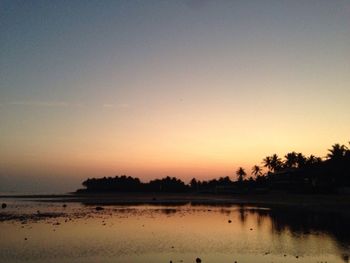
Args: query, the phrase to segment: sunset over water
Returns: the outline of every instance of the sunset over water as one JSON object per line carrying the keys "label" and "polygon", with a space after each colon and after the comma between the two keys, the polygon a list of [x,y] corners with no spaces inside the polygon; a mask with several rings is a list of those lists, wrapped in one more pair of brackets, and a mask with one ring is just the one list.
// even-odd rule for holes
{"label": "sunset over water", "polygon": [[350,59],[350,0],[50,0],[0,0],[0,263],[44,263],[51,262],[98,263],[102,262],[197,263],[268,263],[275,262],[298,263],[350,263]]}

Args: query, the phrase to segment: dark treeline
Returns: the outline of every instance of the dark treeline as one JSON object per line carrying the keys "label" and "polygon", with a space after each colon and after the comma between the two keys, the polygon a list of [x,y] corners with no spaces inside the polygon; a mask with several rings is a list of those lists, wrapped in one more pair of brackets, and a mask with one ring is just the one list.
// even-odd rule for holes
{"label": "dark treeline", "polygon": [[188,191],[188,186],[181,180],[176,178],[166,177],[162,179],[157,179],[153,180],[148,183],[141,182],[139,178],[135,178],[124,175],[120,176],[110,177],[97,178],[88,179],[81,184],[86,187],[86,191],[108,192],[112,191],[121,192],[136,192],[140,191],[165,192],[183,192]]}
{"label": "dark treeline", "polygon": [[147,183],[141,182],[139,178],[135,178],[123,175],[121,176],[97,178],[88,179],[82,183],[85,189],[79,189],[78,192],[191,192],[214,193],[242,193],[251,192],[262,193],[272,191],[280,191],[300,193],[325,193],[346,192],[350,187],[350,149],[344,145],[334,144],[324,159],[311,155],[307,157],[300,153],[294,152],[290,152],[285,155],[283,159],[276,154],[263,158],[262,166],[256,165],[253,166],[249,178],[247,172],[241,167],[237,170],[235,180],[231,180],[229,176],[208,180],[198,180],[194,178],[187,184],[181,180],[174,177],[168,177],[152,180]]}

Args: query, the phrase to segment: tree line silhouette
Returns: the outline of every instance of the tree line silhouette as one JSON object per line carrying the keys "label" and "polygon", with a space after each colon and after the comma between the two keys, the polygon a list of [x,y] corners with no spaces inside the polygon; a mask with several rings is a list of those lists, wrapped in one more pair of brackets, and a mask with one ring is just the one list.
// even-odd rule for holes
{"label": "tree line silhouette", "polygon": [[168,176],[161,179],[156,179],[152,180],[147,183],[143,182],[138,178],[124,175],[120,176],[87,179],[81,184],[86,188],[77,190],[78,193],[91,192],[182,192],[237,193],[254,192],[261,193],[275,190],[300,193],[333,193],[350,189],[350,150],[346,145],[334,144],[328,151],[327,157],[323,158],[312,155],[308,156],[293,151],[286,154],[283,159],[276,154],[271,155],[264,158],[261,166],[255,164],[251,170],[251,176],[247,179],[247,173],[241,166],[237,169],[234,180],[227,176],[209,180],[200,180],[193,178],[188,184],[177,178]]}

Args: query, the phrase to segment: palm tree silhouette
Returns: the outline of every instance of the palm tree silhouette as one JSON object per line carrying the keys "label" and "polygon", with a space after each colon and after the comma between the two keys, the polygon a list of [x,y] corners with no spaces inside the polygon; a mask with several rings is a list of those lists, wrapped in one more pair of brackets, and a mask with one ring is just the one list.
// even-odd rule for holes
{"label": "palm tree silhouette", "polygon": [[255,175],[256,177],[261,175],[262,173],[262,168],[260,166],[256,165],[255,164],[252,168],[252,175]]}
{"label": "palm tree silhouette", "polygon": [[337,143],[337,144],[332,145],[332,148],[327,150],[330,152],[327,155],[328,158],[332,160],[337,160],[342,159],[345,155],[347,153],[348,149],[345,145],[341,145]]}
{"label": "palm tree silhouette", "polygon": [[277,154],[273,154],[270,158],[271,158],[271,162],[270,166],[273,172],[275,172],[281,169],[283,165],[283,163],[281,159],[279,158]]}
{"label": "palm tree silhouette", "polygon": [[307,159],[306,157],[306,164],[310,165],[320,163],[322,162],[322,159],[319,157],[315,157],[315,156],[311,154]]}
{"label": "palm tree silhouette", "polygon": [[241,182],[243,181],[243,179],[246,175],[246,173],[242,167],[238,167],[240,168],[236,171],[236,175],[238,176],[238,181]]}
{"label": "palm tree silhouette", "polygon": [[[350,149],[348,146],[345,154],[345,157],[350,158]],[[349,144],[350,146],[350,141],[348,142]]]}
{"label": "palm tree silhouette", "polygon": [[301,153],[298,153],[297,156],[297,164],[298,168],[301,168],[305,166],[307,160],[305,156]]}
{"label": "palm tree silhouette", "polygon": [[270,156],[266,156],[263,160],[262,164],[263,162],[264,167],[268,168],[269,171],[272,171],[272,165],[271,167],[272,161]]}
{"label": "palm tree silhouette", "polygon": [[285,161],[284,163],[286,168],[291,168],[296,166],[297,162],[297,153],[293,151],[293,152],[288,153],[283,157],[285,157]]}

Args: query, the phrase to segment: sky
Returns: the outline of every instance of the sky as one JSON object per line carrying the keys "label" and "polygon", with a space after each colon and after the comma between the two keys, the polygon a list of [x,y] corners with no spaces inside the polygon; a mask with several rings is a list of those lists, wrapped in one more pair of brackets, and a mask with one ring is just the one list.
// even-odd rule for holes
{"label": "sky", "polygon": [[254,164],[260,164],[265,156],[276,153],[282,156],[291,150],[324,157],[333,143],[347,144],[350,138],[350,0],[312,0],[304,1],[268,0],[206,1],[194,0],[172,1],[106,1],[9,1],[0,0],[0,191],[54,192],[75,190],[85,178],[126,174],[139,177],[144,181],[163,176],[175,176],[187,181],[194,177],[205,179],[229,176],[234,179],[237,168],[242,165],[249,173]]}

